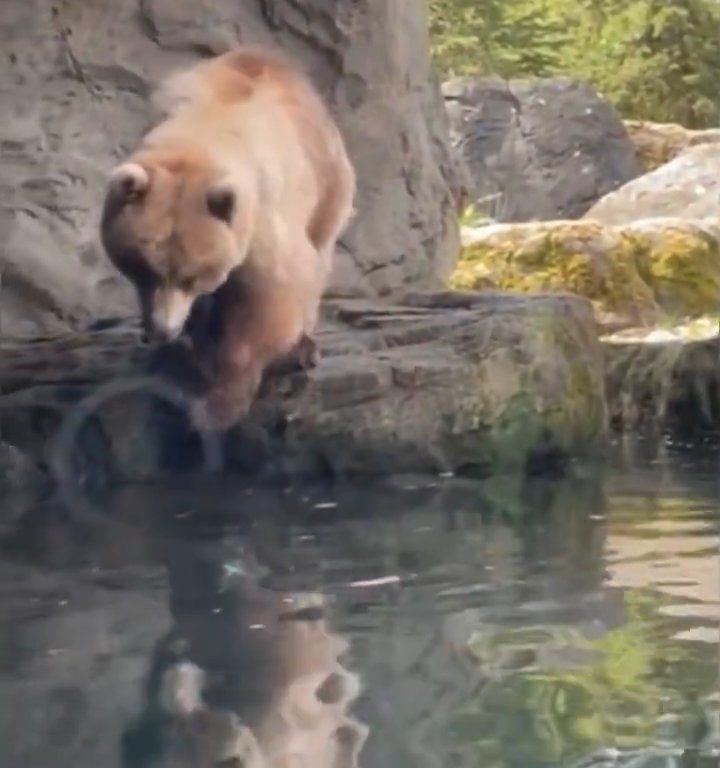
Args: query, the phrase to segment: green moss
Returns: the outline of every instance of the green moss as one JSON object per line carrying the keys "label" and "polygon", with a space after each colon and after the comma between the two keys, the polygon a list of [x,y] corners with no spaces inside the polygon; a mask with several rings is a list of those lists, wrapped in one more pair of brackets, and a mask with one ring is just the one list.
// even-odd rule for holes
{"label": "green moss", "polygon": [[692,223],[658,222],[650,226],[606,227],[595,221],[561,222],[513,225],[491,230],[483,238],[462,248],[458,265],[450,281],[451,288],[462,290],[481,290],[489,287],[519,293],[570,292],[588,298],[598,311],[626,314],[636,322],[657,322],[663,314],[674,320],[684,317],[696,317],[716,310],[720,301],[720,247],[717,236],[708,228],[704,229]]}
{"label": "green moss", "polygon": [[588,298],[604,310],[617,311],[640,307],[651,309],[655,306],[652,292],[639,276],[637,268],[638,246],[636,239],[607,232],[596,222],[561,222],[554,225],[528,225],[508,228],[463,248],[457,268],[451,279],[451,287],[462,290],[474,290],[484,287],[488,279],[499,289],[526,293],[547,292],[571,292]]}
{"label": "green moss", "polygon": [[672,316],[699,316],[716,311],[720,302],[720,250],[717,239],[708,233],[690,226],[672,225],[664,228],[661,233],[647,235],[640,263],[641,274],[653,291],[657,302]]}
{"label": "green moss", "polygon": [[494,462],[503,466],[522,465],[533,452],[543,445],[577,453],[581,445],[589,450],[594,446],[600,445],[605,433],[606,423],[604,401],[587,365],[581,362],[570,365],[567,389],[562,392],[561,402],[549,409],[538,402],[532,391],[518,393],[509,400],[506,407],[490,428],[489,437]]}
{"label": "green moss", "polygon": [[573,334],[571,329],[560,327],[556,321],[552,341],[548,343],[549,354],[560,355],[565,362],[565,374],[564,385],[557,404],[545,414],[545,426],[555,445],[564,450],[579,451],[578,446],[585,446],[589,449],[601,444],[606,432],[607,422],[604,387],[604,381],[593,367],[592,362],[587,355],[588,350],[580,347],[583,341]]}
{"label": "green moss", "polygon": [[490,431],[490,438],[493,456],[495,463],[507,467],[514,465],[523,465],[530,454],[540,443],[545,427],[537,410],[533,395],[528,392],[520,392],[510,399],[503,411],[493,424]]}

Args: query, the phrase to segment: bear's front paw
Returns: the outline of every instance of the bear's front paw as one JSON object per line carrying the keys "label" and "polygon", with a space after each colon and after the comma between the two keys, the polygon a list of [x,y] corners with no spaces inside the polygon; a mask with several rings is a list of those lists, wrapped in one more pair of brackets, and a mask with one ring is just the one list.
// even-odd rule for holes
{"label": "bear's front paw", "polygon": [[216,427],[212,423],[208,410],[206,399],[195,399],[190,402],[188,410],[188,414],[191,425],[198,432],[204,433],[216,431]]}
{"label": "bear's front paw", "polygon": [[190,421],[194,429],[200,432],[224,432],[231,428],[237,420],[233,411],[227,407],[222,406],[207,399],[197,399],[192,402],[189,409]]}
{"label": "bear's front paw", "polygon": [[190,408],[190,420],[195,429],[206,432],[227,431],[236,425],[248,412],[252,404],[252,398],[249,392],[243,390],[237,391],[228,391],[224,389],[211,391],[204,398],[192,401]]}

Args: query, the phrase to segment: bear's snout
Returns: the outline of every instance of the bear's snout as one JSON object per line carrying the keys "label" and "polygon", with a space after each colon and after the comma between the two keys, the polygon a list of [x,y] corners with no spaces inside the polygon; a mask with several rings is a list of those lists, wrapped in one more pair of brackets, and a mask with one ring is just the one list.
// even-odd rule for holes
{"label": "bear's snout", "polygon": [[161,288],[156,291],[154,299],[149,330],[153,338],[159,341],[168,342],[176,340],[181,334],[192,309],[194,297],[180,290],[171,288]]}

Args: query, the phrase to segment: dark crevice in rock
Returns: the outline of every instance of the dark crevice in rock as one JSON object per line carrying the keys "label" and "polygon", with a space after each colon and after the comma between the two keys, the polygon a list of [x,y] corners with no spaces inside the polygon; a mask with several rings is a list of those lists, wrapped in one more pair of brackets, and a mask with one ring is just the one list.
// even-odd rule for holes
{"label": "dark crevice in rock", "polygon": [[148,0],[138,0],[137,14],[136,18],[141,32],[150,40],[154,43],[158,44],[159,33],[152,16],[151,5]]}

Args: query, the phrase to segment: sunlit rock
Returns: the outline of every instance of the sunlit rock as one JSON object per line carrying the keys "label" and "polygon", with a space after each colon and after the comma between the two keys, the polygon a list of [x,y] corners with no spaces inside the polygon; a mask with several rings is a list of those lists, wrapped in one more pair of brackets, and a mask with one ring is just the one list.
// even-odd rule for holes
{"label": "sunlit rock", "polygon": [[653,219],[636,221],[623,226],[608,226],[592,220],[494,225],[464,229],[461,257],[450,282],[454,288],[464,290],[498,289],[528,293],[551,291],[572,292],[590,299],[602,324],[607,315],[614,315],[619,324],[655,323],[665,318],[697,317],[716,310],[720,302],[720,220]]}
{"label": "sunlit rock", "polygon": [[643,219],[663,217],[672,217],[693,220],[720,216],[720,143],[706,144],[689,148],[670,161],[654,170],[629,182],[602,198],[585,214],[585,218],[613,225],[623,225]]}

